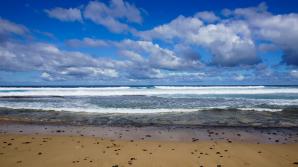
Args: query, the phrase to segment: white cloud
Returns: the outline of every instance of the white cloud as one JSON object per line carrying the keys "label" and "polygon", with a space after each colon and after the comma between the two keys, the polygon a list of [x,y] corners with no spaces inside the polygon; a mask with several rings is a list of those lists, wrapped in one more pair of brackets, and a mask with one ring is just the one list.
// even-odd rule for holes
{"label": "white cloud", "polygon": [[209,23],[210,23],[220,20],[220,18],[215,15],[212,11],[202,11],[204,12],[199,12],[195,14],[195,17],[197,17]]}
{"label": "white cloud", "polygon": [[190,17],[178,16],[178,17],[170,22],[170,23],[162,25],[155,27],[151,30],[143,31],[136,34],[137,35],[147,40],[156,38],[159,39],[171,40],[175,38],[175,37],[180,38],[185,35],[185,36],[189,36],[198,32],[199,28],[203,25],[203,22],[197,18]]}
{"label": "white cloud", "polygon": [[250,65],[255,64],[259,62],[259,60],[256,55],[256,48],[254,43],[249,35],[249,31],[244,23],[231,23],[229,24],[212,24],[202,27],[196,34],[192,34],[187,40],[191,40],[190,42],[197,45],[202,46],[210,50],[213,55],[213,63],[218,65],[225,66]]}
{"label": "white cloud", "polygon": [[108,41],[97,39],[90,38],[86,37],[81,40],[77,39],[71,39],[66,41],[66,44],[71,47],[101,47],[108,46]]}
{"label": "white cloud", "polygon": [[298,65],[298,50],[297,46],[298,40],[298,15],[296,14],[286,14],[284,15],[280,15],[270,16],[259,18],[256,19],[252,24],[258,28],[259,30],[257,31],[260,38],[268,40],[272,42],[278,46],[285,52],[283,58],[284,62],[290,65]]}
{"label": "white cloud", "polygon": [[[80,52],[63,50],[54,45],[42,42],[36,42],[25,39],[15,38],[15,35],[22,36],[30,34],[29,30],[24,26],[0,18],[0,71],[38,71],[42,79],[50,81],[57,80],[67,80],[71,78],[103,79],[110,78],[143,79],[165,79],[174,80],[210,78],[216,80],[227,80],[227,76],[231,76],[232,80],[240,81],[252,79],[264,80],[264,78],[281,78],[284,73],[286,77],[298,78],[298,70],[293,70],[277,73],[278,69],[262,66],[261,60],[257,55],[264,52],[282,50],[284,54],[282,58],[284,63],[291,66],[298,65],[298,21],[298,14],[294,13],[284,14],[273,14],[267,11],[267,5],[263,3],[256,7],[242,8],[231,10],[227,9],[223,12],[226,17],[220,18],[210,11],[199,12],[192,16],[179,16],[168,23],[163,24],[146,31],[138,31],[130,26],[134,24],[141,24],[143,20],[139,9],[132,4],[121,0],[111,0],[109,4],[98,1],[92,1],[82,8],[84,18],[106,27],[113,32],[130,32],[134,34],[134,40],[130,39],[119,41],[104,40],[93,38],[71,39],[64,42],[70,47],[92,47],[97,48],[106,46],[117,49],[119,56],[117,60],[100,58],[100,55],[91,55]],[[65,9],[61,8],[56,8],[46,11],[49,16],[64,21],[83,21],[80,9],[74,8]],[[254,77],[237,73],[240,68],[252,69]],[[201,57],[198,52],[203,48],[212,57]],[[208,64],[203,64],[202,59]],[[287,69],[295,69],[293,66]],[[256,65],[252,67],[248,65]]]}
{"label": "white cloud", "polygon": [[202,65],[198,58],[188,57],[179,56],[173,51],[165,48],[161,48],[158,44],[155,44],[150,41],[141,41],[125,40],[115,45],[121,50],[129,50],[140,55],[142,55],[142,57],[147,57],[148,66],[149,65],[153,67],[153,68],[157,68],[173,70],[177,69],[193,69],[201,67]]}
{"label": "white cloud", "polygon": [[[168,43],[181,43],[203,47],[210,51],[212,55],[212,63],[221,66],[255,65],[259,63],[260,59],[257,55],[257,51],[270,51],[280,49],[284,52],[283,58],[283,62],[289,65],[298,65],[298,47],[296,46],[298,42],[298,14],[294,13],[275,15],[267,11],[267,7],[266,3],[262,3],[256,7],[242,8],[238,8],[234,10],[225,9],[223,12],[226,17],[227,18],[221,19],[211,12],[206,11],[195,14],[194,17],[188,17],[180,16],[168,23],[154,27],[153,29],[145,31],[137,32],[136,35],[144,39],[150,40],[155,39],[161,39]],[[258,42],[256,41],[264,41],[267,43]],[[216,20],[216,24],[211,22]],[[205,21],[205,25],[201,20]]]}
{"label": "white cloud", "polygon": [[112,16],[116,18],[125,18],[130,22],[140,23],[142,22],[142,18],[141,13],[135,6],[129,3],[122,0],[111,0],[110,7],[108,13]]}
{"label": "white cloud", "polygon": [[0,35],[9,35],[10,33],[20,35],[26,35],[29,31],[25,26],[11,22],[8,20],[2,19],[0,16]]}
{"label": "white cloud", "polygon": [[259,59],[256,55],[256,48],[254,42],[251,37],[251,33],[248,25],[244,22],[238,21],[224,22],[216,24],[210,24],[204,25],[201,20],[195,17],[188,17],[180,16],[175,19],[170,22],[170,23],[155,27],[151,30],[146,31],[137,33],[139,36],[146,39],[162,39],[166,41],[172,41],[178,38],[180,43],[187,43],[191,45],[201,46],[209,50],[213,55],[213,63],[222,66],[250,65],[258,63]]}
{"label": "white cloud", "polygon": [[61,50],[55,46],[50,44],[44,43],[33,43],[25,44],[14,42],[4,42],[0,47],[0,70],[5,71],[38,71],[42,72],[41,78],[48,80],[54,80],[64,78],[74,77],[81,78],[86,78],[91,77],[100,79],[104,77],[117,77],[118,75],[116,68],[115,62],[111,60],[107,60],[95,58],[92,57],[87,54],[85,54],[78,52],[65,51]]}
{"label": "white cloud", "polygon": [[123,50],[119,52],[121,53],[120,54],[126,57],[135,62],[144,62],[144,61],[143,57],[139,54],[133,51],[129,50]]}
{"label": "white cloud", "polygon": [[88,19],[89,19],[97,24],[103,25],[111,31],[117,33],[119,33],[127,31],[134,31],[126,24],[119,20],[124,19],[127,21],[125,22],[137,23],[141,23],[142,19],[141,12],[133,5],[123,1],[124,0],[111,0],[109,6],[104,3],[96,1],[91,1],[86,7],[84,13],[84,17]]}
{"label": "white cloud", "polygon": [[86,76],[90,77],[94,77],[94,78],[102,76],[110,77],[115,78],[113,77],[118,77],[118,72],[114,69],[107,69],[96,67],[67,67],[69,68],[65,68],[62,72],[61,70],[61,74],[66,75],[82,77],[86,77]]}
{"label": "white cloud", "polygon": [[57,19],[61,21],[77,21],[81,22],[83,21],[80,9],[76,8],[70,8],[66,9],[58,7],[49,10],[45,10],[49,17]]}
{"label": "white cloud", "polygon": [[260,5],[256,7],[235,9],[234,11],[231,11],[234,17],[242,19],[247,22],[256,39],[266,40],[273,43],[277,47],[283,50],[284,52],[283,60],[286,64],[291,65],[298,65],[298,50],[297,46],[298,40],[298,14],[294,13],[273,15],[273,14],[267,11],[267,6],[265,3],[261,3]]}

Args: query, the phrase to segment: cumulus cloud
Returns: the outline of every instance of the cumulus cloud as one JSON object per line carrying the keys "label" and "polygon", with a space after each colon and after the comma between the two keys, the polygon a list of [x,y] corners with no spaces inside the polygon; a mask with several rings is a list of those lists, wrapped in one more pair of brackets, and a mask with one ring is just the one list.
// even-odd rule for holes
{"label": "cumulus cloud", "polygon": [[251,37],[251,33],[249,27],[245,22],[239,21],[235,21],[225,22],[214,24],[209,24],[205,25],[199,18],[195,17],[188,17],[180,16],[175,19],[169,23],[164,25],[158,26],[150,30],[138,33],[139,36],[146,39],[163,39],[167,41],[177,39],[181,42],[187,43],[193,45],[205,47],[207,49],[212,53],[213,57],[213,64],[221,66],[226,66],[249,65],[256,64],[260,61],[256,54],[256,47]]}
{"label": "cumulus cloud", "polygon": [[163,39],[171,41],[175,38],[182,38],[183,35],[187,36],[191,36],[192,34],[196,34],[201,26],[203,26],[203,22],[197,18],[190,17],[178,16],[178,17],[170,22],[171,23],[161,25],[153,28],[152,30],[143,31],[141,32],[137,32],[136,35],[144,39],[150,40],[153,39]]}
{"label": "cumulus cloud", "polygon": [[213,25],[215,24],[208,25],[201,28],[197,34],[193,34],[191,38],[191,42],[195,44],[200,45],[210,50],[213,55],[213,63],[217,65],[224,66],[250,65],[256,64],[260,61],[256,55],[256,47],[249,34],[249,31],[244,23],[238,22],[240,23],[219,24]]}
{"label": "cumulus cloud", "polygon": [[[269,12],[266,3],[260,3],[257,7],[239,8],[233,10],[227,9],[223,10],[224,18],[220,18],[212,12],[202,11],[204,12],[199,12],[192,17],[180,16],[168,23],[154,27],[153,29],[139,32],[135,34],[144,39],[160,39],[166,42],[172,42],[187,43],[191,45],[196,45],[208,49],[212,55],[212,63],[221,66],[228,66],[251,65],[258,64],[261,60],[257,55],[257,51],[270,51],[280,49],[284,52],[282,59],[287,65],[298,65],[298,50],[296,46],[298,42],[298,14],[294,13],[275,15]],[[265,41],[265,43],[259,42],[261,41]]]}
{"label": "cumulus cloud", "polygon": [[50,44],[44,43],[34,43],[26,44],[14,42],[4,42],[0,47],[0,70],[5,71],[38,71],[42,73],[41,76],[44,79],[48,80],[52,80],[70,77],[86,78],[91,77],[99,79],[105,77],[117,77],[118,75],[117,71],[114,66],[114,62],[110,60],[105,60],[94,58],[88,55],[79,52],[75,52],[65,51],[59,49],[55,46]]}
{"label": "cumulus cloud", "polygon": [[147,57],[146,61],[151,67],[155,68],[171,70],[195,69],[196,69],[202,66],[202,64],[199,59],[199,57],[193,57],[189,56],[189,57],[181,55],[177,55],[174,51],[164,48],[161,47],[157,44],[155,44],[150,41],[141,41],[125,40],[115,45],[119,48],[119,49],[132,51],[134,51],[129,54],[136,53],[139,55],[142,55],[142,57]]}
{"label": "cumulus cloud", "polygon": [[90,20],[97,24],[104,26],[110,30],[111,31],[117,33],[128,31],[133,31],[127,24],[119,20],[124,19],[128,22],[135,23],[142,23],[142,18],[140,10],[138,9],[133,5],[129,3],[122,0],[111,0],[108,6],[107,4],[106,4],[102,2],[94,1],[89,2],[84,11],[84,16],[85,18]]}
{"label": "cumulus cloud", "polygon": [[81,22],[83,21],[82,16],[80,9],[76,8],[70,8],[66,9],[58,7],[49,10],[45,10],[49,17],[57,19],[61,21],[68,21],[72,22],[76,21]]}
{"label": "cumulus cloud", "polygon": [[[100,42],[100,45],[87,45],[93,47],[101,47],[103,42],[104,46],[108,46],[118,50],[119,57],[120,55],[122,60],[116,61],[106,61],[103,63],[107,66],[108,62],[110,65],[107,67],[111,67],[121,72],[121,76],[118,73],[117,76],[131,79],[159,79],[167,77],[170,77],[170,75],[165,75],[166,71],[171,70],[177,71],[180,70],[188,70],[192,71],[200,68],[204,65],[200,61],[198,54],[194,53],[188,48],[183,48],[172,50],[160,47],[159,45],[152,42],[153,41],[137,40],[132,40],[128,39],[121,41],[106,41],[98,39],[92,39],[93,42]],[[81,68],[80,67],[81,71],[79,73],[72,68],[60,71],[64,74],[71,75],[75,76],[77,74],[82,75],[83,71],[88,71],[89,75],[93,70]],[[78,46],[82,47],[87,46],[86,40],[80,40],[75,39],[67,42],[74,46]]]}
{"label": "cumulus cloud", "polygon": [[[140,10],[132,4],[122,0],[112,0],[106,3],[99,1],[92,1],[80,9],[76,8],[56,8],[45,11],[49,16],[64,21],[78,21],[89,20],[108,29],[113,33],[130,32],[135,36],[130,39],[115,41],[92,38],[71,39],[64,41],[67,46],[76,48],[81,47],[92,47],[100,50],[103,46],[115,49],[118,54],[109,59],[103,59],[86,53],[60,49],[56,46],[45,42],[23,41],[14,36],[25,36],[31,33],[25,26],[0,18],[0,71],[35,71],[40,72],[40,77],[46,81],[65,80],[72,78],[78,78],[109,79],[114,78],[137,79],[169,79],[178,80],[193,79],[200,80],[204,78],[224,80],[229,76],[231,80],[242,81],[252,79],[277,78],[285,75],[289,78],[298,78],[298,73],[294,66],[298,66],[298,50],[296,46],[298,42],[298,14],[294,13],[282,14],[273,14],[269,12],[266,4],[262,3],[255,7],[228,9],[223,10],[223,15],[216,15],[211,11],[200,11],[191,16],[179,16],[167,23],[142,31],[138,31],[131,26],[135,24],[141,24],[143,20]],[[288,65],[290,70],[278,75],[274,68],[265,62],[268,57],[261,59],[260,54],[273,51],[283,51],[282,65]],[[234,71],[247,68],[255,77],[251,77],[248,73],[239,74]],[[201,56],[198,51],[206,51],[206,55]]]}
{"label": "cumulus cloud", "polygon": [[279,48],[283,50],[284,54],[283,58],[283,62],[289,65],[298,65],[298,50],[296,46],[298,42],[298,14],[294,13],[273,15],[273,14],[267,11],[267,5],[264,3],[262,3],[256,7],[244,8],[239,8],[229,12],[235,17],[242,19],[246,21],[253,33],[256,39],[264,40],[270,42]]}

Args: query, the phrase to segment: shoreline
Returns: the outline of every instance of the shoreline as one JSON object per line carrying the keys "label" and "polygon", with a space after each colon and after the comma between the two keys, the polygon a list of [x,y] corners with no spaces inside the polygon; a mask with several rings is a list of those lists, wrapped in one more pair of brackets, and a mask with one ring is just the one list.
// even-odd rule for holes
{"label": "shoreline", "polygon": [[288,109],[278,112],[242,111],[244,110],[230,109],[217,109],[188,112],[149,113],[100,113],[80,112],[60,111],[48,110],[26,109],[16,109],[0,107],[0,121],[13,121],[26,123],[49,124],[59,124],[95,126],[133,126],[137,127],[150,126],[165,126],[198,127],[234,127],[279,128],[277,127],[286,128],[298,128],[298,109]]}
{"label": "shoreline", "polygon": [[34,134],[49,135],[58,135],[84,136],[106,138],[116,140],[134,140],[157,141],[175,141],[182,142],[205,141],[215,141],[238,142],[252,143],[281,144],[298,143],[298,128],[284,128],[280,127],[276,128],[265,127],[246,127],[204,126],[200,127],[182,126],[145,126],[141,127],[131,126],[111,126],[107,125],[101,126],[79,125],[55,124],[46,124],[28,123],[9,121],[0,121],[0,134],[21,134],[30,135]]}
{"label": "shoreline", "polygon": [[[136,114],[110,114],[65,112],[34,110],[0,108],[0,164],[6,167],[38,167],[42,166],[49,167],[55,166],[72,167],[132,167],[153,167],[157,166],[166,167],[244,167],[248,166],[257,167],[293,167],[298,166],[297,152],[298,148],[298,128],[295,119],[297,117],[296,110],[273,113],[258,113],[259,118],[251,117],[250,112],[230,110],[220,110],[186,113]],[[285,124],[285,117],[292,117],[293,122]]]}

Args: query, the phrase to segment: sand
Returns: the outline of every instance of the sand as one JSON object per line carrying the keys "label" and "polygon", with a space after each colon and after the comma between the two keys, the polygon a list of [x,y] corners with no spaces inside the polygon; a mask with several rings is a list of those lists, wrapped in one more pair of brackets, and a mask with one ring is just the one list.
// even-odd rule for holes
{"label": "sand", "polygon": [[53,167],[61,166],[65,167],[72,166],[93,167],[140,166],[145,167],[149,166],[190,167],[210,166],[217,167],[223,166],[232,167],[248,166],[275,167],[298,166],[298,144],[256,144],[240,142],[208,141],[185,142],[173,141],[153,141],[131,140],[114,140],[88,136],[83,136],[31,134],[7,134],[0,134],[0,166],[7,167],[21,166],[24,167]]}
{"label": "sand", "polygon": [[202,166],[207,167],[239,167],[243,166],[274,167],[298,166],[298,133],[297,128],[262,128],[232,127],[178,127],[121,127],[99,126],[84,126],[25,124],[14,122],[0,122],[0,167],[60,167],[76,166],[89,167],[120,167],[128,166],[145,167],[149,166],[156,167],[198,167]]}

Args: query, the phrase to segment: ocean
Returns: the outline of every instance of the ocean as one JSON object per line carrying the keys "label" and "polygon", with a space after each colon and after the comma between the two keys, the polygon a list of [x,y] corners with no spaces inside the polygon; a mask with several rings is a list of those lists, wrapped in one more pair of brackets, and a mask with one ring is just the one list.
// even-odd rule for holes
{"label": "ocean", "polygon": [[[89,119],[96,123],[95,116],[108,114],[113,115],[118,114],[122,119],[124,114],[127,119],[138,116],[150,123],[158,124],[168,122],[172,124],[216,125],[237,125],[286,126],[298,126],[298,86],[108,86],[86,87],[83,86],[79,87],[0,87],[0,106],[2,113],[10,115],[6,111],[26,110],[35,111],[44,111],[48,114],[54,113],[57,115],[64,113],[71,115],[83,115]],[[117,123],[114,116],[111,122]],[[29,112],[35,116],[34,112]],[[91,112],[94,118],[90,116]],[[143,122],[139,121],[140,125]]]}

